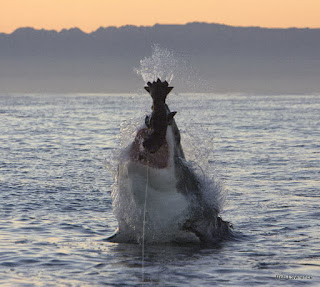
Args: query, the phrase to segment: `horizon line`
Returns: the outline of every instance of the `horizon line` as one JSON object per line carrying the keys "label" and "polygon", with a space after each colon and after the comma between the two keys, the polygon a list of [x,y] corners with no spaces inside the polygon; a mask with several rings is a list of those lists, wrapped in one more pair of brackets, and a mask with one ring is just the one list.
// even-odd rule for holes
{"label": "horizon line", "polygon": [[188,22],[183,24],[171,23],[156,23],[152,25],[138,25],[130,24],[115,26],[116,25],[104,26],[100,26],[96,29],[89,32],[84,31],[79,27],[75,26],[67,28],[63,28],[59,30],[57,29],[44,28],[40,28],[29,26],[22,26],[15,29],[11,32],[0,32],[2,34],[10,35],[21,29],[32,29],[36,31],[54,31],[60,33],[63,31],[78,30],[85,34],[90,34],[96,32],[100,29],[104,29],[113,28],[119,29],[128,27],[147,28],[151,28],[157,26],[184,26],[192,24],[202,24],[222,26],[238,28],[257,28],[261,29],[280,30],[296,29],[305,30],[316,30],[320,29],[320,27],[298,27],[294,26],[282,27],[269,27],[259,26],[251,25],[253,26],[241,25],[233,25],[214,22],[196,21]]}

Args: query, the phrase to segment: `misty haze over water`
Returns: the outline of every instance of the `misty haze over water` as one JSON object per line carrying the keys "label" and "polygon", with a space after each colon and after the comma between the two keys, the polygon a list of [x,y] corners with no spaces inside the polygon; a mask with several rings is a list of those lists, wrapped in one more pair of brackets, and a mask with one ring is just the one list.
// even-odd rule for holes
{"label": "misty haze over water", "polygon": [[151,55],[153,45],[157,44],[176,53],[177,57],[188,63],[189,67],[197,72],[193,81],[205,80],[206,85],[185,84],[183,72],[174,79],[174,84],[180,91],[219,92],[290,93],[320,93],[319,75],[320,71],[320,29],[271,29],[252,27],[235,27],[217,24],[192,23],[184,25],[155,25],[151,27],[142,27],[132,26],[100,28],[94,32],[87,34],[76,28],[60,31],[36,30],[32,28],[19,28],[11,34],[0,34],[0,92],[134,92],[142,86],[141,78],[133,71],[139,64],[139,60]]}
{"label": "misty haze over water", "polygon": [[[155,44],[174,52],[177,58],[185,64],[181,72],[174,79],[172,84],[181,92],[237,92],[274,94],[283,93],[320,93],[319,77],[320,71],[320,29],[271,29],[252,27],[235,27],[216,24],[190,23],[185,25],[155,25],[151,27],[142,27],[132,26],[100,28],[94,32],[87,34],[76,28],[59,32],[26,28],[21,28],[10,34],[0,34],[0,92],[137,92],[143,85],[141,78],[135,73],[134,68],[139,67],[140,60],[150,56]],[[188,79],[193,75],[193,79]]]}

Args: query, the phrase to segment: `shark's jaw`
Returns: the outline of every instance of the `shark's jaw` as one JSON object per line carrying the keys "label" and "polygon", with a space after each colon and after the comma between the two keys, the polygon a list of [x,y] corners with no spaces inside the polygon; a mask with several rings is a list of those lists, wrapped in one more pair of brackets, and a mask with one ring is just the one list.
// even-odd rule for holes
{"label": "shark's jaw", "polygon": [[169,165],[169,156],[171,155],[172,151],[169,150],[169,146],[167,140],[165,140],[163,145],[154,153],[151,153],[143,147],[143,143],[149,134],[149,130],[146,128],[141,128],[137,133],[135,138],[131,146],[130,151],[130,158],[133,162],[137,162],[141,164],[151,166],[149,167],[160,169],[167,168]]}

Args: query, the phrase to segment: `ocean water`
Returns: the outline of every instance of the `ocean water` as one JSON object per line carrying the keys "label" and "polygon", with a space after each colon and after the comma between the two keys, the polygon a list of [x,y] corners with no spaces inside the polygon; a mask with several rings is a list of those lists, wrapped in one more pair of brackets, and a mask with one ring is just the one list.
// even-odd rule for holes
{"label": "ocean water", "polygon": [[286,95],[282,96],[202,94],[169,94],[168,107],[179,112],[175,117],[182,134],[182,143],[192,159],[201,165],[208,161],[207,174],[216,176],[222,180],[227,199],[221,216],[233,224],[237,238],[223,242],[214,248],[204,249],[194,245],[146,245],[142,263],[142,245],[108,243],[105,239],[114,233],[117,223],[112,212],[110,191],[114,178],[107,167],[119,149],[120,124],[129,118],[143,117],[150,110],[151,100],[147,94],[65,95],[45,95],[0,94],[0,286],[256,286],[320,286],[320,280],[320,187],[320,95]]}

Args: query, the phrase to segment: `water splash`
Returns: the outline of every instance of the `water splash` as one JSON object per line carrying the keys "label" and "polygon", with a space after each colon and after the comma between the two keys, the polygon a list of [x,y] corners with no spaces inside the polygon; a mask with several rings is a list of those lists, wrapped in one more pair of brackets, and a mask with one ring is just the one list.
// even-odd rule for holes
{"label": "water splash", "polygon": [[152,53],[150,57],[146,57],[140,61],[140,68],[133,68],[137,75],[141,76],[145,84],[150,81],[151,82],[156,81],[159,77],[162,81],[166,80],[170,84],[174,78],[175,80],[175,85],[179,86],[186,91],[199,91],[199,90],[207,92],[212,90],[212,85],[205,80],[201,76],[199,71],[191,65],[187,55],[175,52],[166,48],[161,47],[158,43],[152,46]]}
{"label": "water splash", "polygon": [[[142,118],[136,118],[124,121],[121,126],[120,141],[118,151],[115,152],[114,162],[117,168],[117,175],[112,190],[113,211],[118,222],[120,231],[117,242],[136,242],[142,245],[142,274],[144,277],[144,265],[145,243],[166,243],[174,241],[179,242],[196,242],[198,239],[191,234],[187,234],[181,231],[181,227],[188,218],[192,210],[200,210],[205,207],[195,203],[191,207],[188,200],[183,195],[176,191],[176,182],[172,180],[173,168],[161,170],[153,171],[146,166],[138,166],[130,161],[129,150],[136,131],[142,128]],[[206,208],[220,212],[225,198],[225,191],[222,184],[210,170],[207,162],[208,154],[212,149],[212,144],[199,144],[195,137],[187,132],[182,134],[185,139],[183,144],[185,155],[187,159],[186,163],[191,170],[195,173],[201,184],[201,191]],[[203,153],[198,150],[201,145],[200,150],[204,150]]]}
{"label": "water splash", "polygon": [[146,57],[140,61],[140,68],[135,68],[135,72],[139,75],[141,75],[146,84],[148,81],[153,82],[159,78],[164,81],[165,80],[170,83],[173,78],[178,65],[178,61],[175,56],[173,52],[165,48],[161,48],[159,44],[154,44],[152,48],[152,53],[151,57]]}

